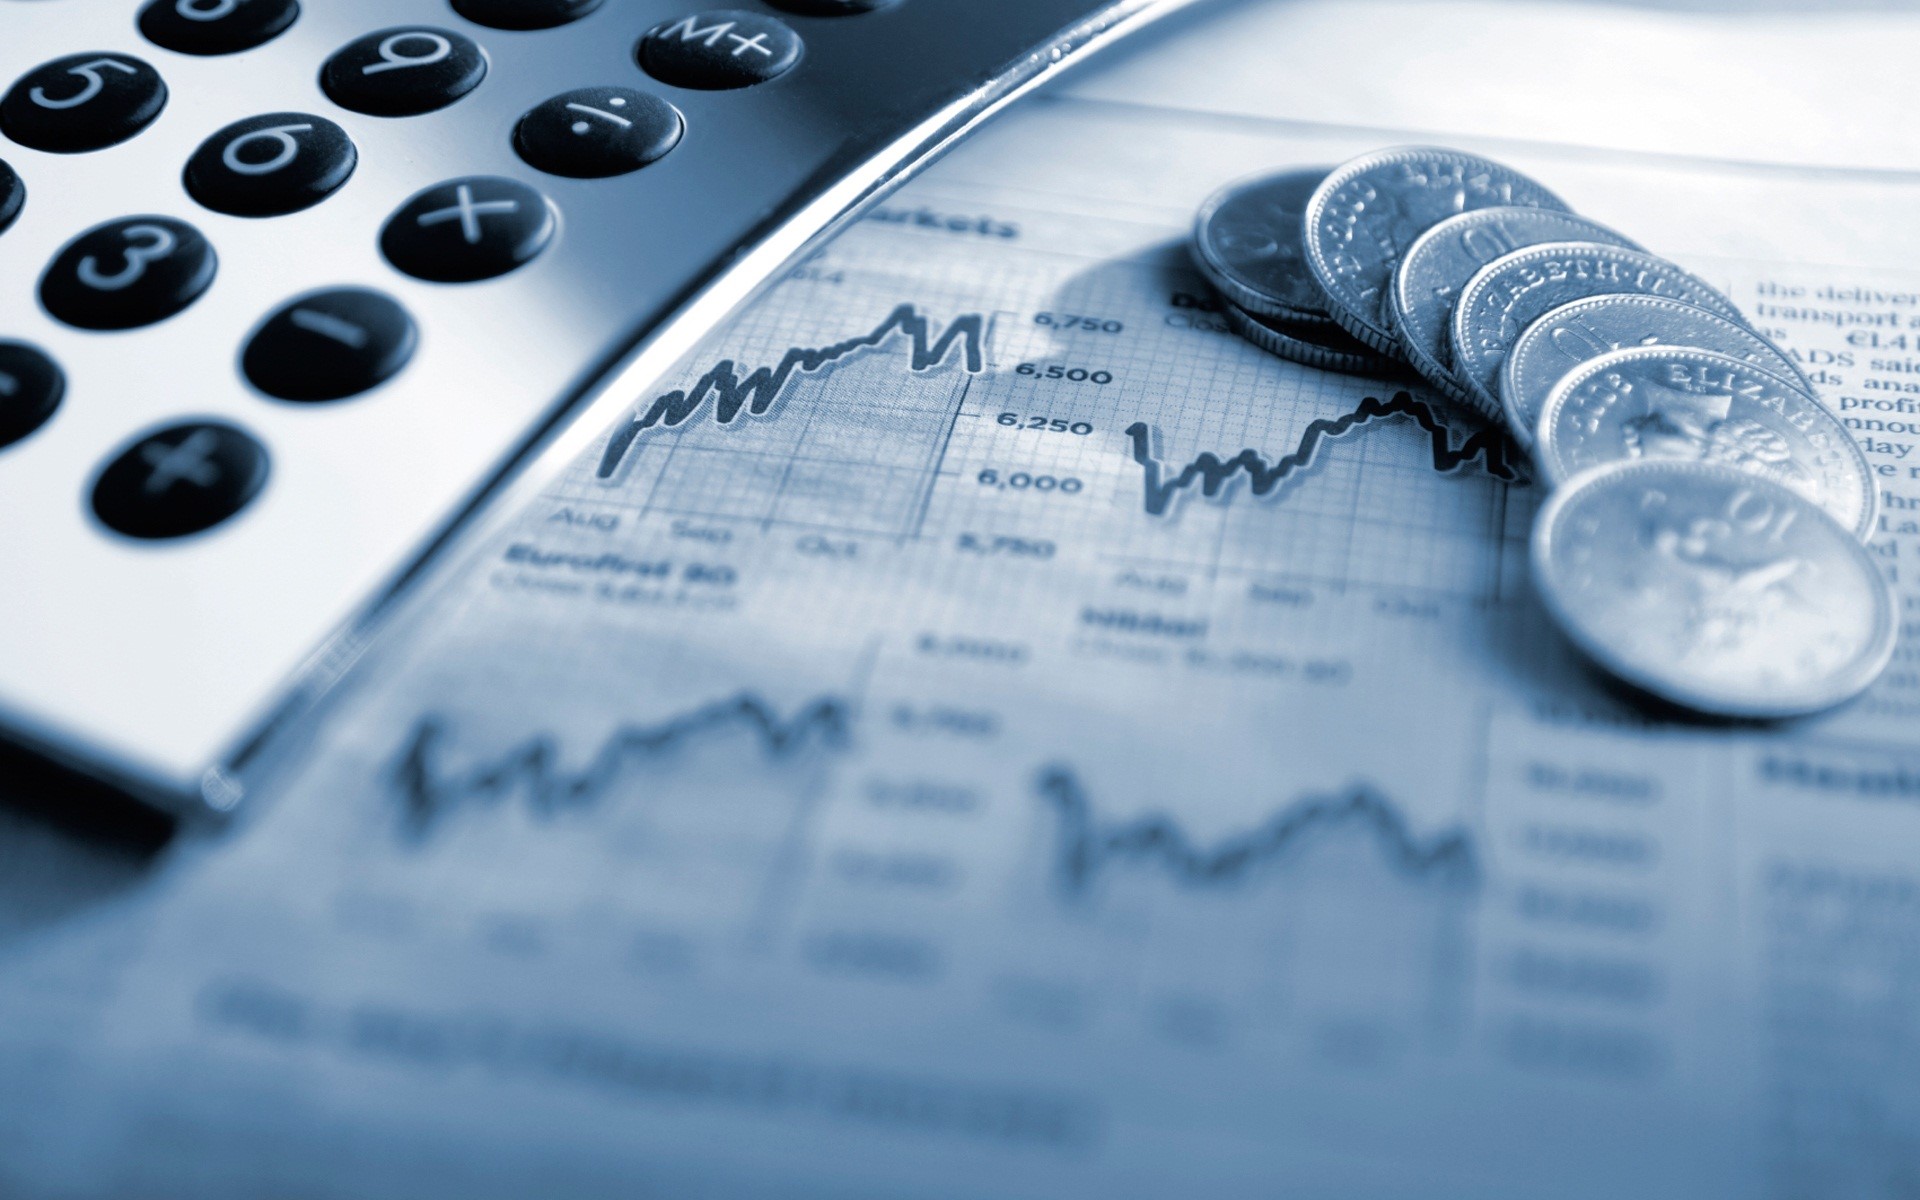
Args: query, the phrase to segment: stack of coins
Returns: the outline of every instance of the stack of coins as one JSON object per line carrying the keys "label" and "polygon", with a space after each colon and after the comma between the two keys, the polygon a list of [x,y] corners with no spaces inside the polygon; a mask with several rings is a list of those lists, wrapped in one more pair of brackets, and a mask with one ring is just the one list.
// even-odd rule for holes
{"label": "stack of coins", "polygon": [[1789,355],[1751,326],[1730,299],[1697,277],[1571,209],[1550,191],[1507,166],[1460,151],[1418,146],[1373,152],[1338,166],[1287,170],[1231,184],[1204,203],[1196,222],[1192,252],[1240,334],[1273,354],[1312,366],[1371,375],[1411,371],[1462,408],[1503,426],[1533,458],[1536,480],[1554,490],[1533,528],[1533,576],[1547,607],[1573,642],[1616,677],[1657,698],[1708,714],[1761,720],[1819,711],[1859,694],[1886,668],[1898,633],[1892,591],[1862,544],[1876,524],[1876,492],[1865,456]]}
{"label": "stack of coins", "polygon": [[1381,354],[1343,330],[1309,269],[1303,235],[1305,207],[1329,172],[1325,167],[1284,171],[1228,186],[1209,199],[1198,214],[1192,248],[1197,265],[1222,298],[1229,323],[1242,337],[1278,356],[1313,367],[1358,374],[1376,375],[1400,370],[1395,354]]}

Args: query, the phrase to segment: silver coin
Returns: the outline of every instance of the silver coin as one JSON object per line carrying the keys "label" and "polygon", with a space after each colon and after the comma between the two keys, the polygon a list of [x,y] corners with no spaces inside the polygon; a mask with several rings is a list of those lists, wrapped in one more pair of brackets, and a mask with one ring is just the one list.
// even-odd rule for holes
{"label": "silver coin", "polygon": [[1792,380],[1811,396],[1819,394],[1795,362],[1771,342],[1744,325],[1682,301],[1651,295],[1610,294],[1590,297],[1552,309],[1526,328],[1508,352],[1501,365],[1499,393],[1509,430],[1522,446],[1531,446],[1539,417],[1551,389],[1571,370],[1590,359],[1614,350],[1648,345],[1685,346],[1727,354]]}
{"label": "silver coin", "polygon": [[1545,188],[1511,169],[1478,156],[1440,148],[1412,147],[1379,151],[1342,163],[1319,185],[1308,202],[1304,224],[1308,264],[1329,312],[1342,327],[1382,354],[1398,356],[1398,343],[1392,334],[1388,293],[1394,268],[1416,238],[1439,221],[1471,209],[1520,206],[1566,210],[1567,206]]}
{"label": "silver coin", "polygon": [[1257,347],[1284,359],[1325,370],[1376,377],[1390,377],[1403,372],[1401,365],[1374,352],[1336,326],[1323,324],[1289,322],[1279,318],[1261,317],[1228,304],[1224,309],[1229,322],[1238,334]]}
{"label": "silver coin", "polygon": [[1196,219],[1192,242],[1193,257],[1200,271],[1229,302],[1252,314],[1322,324],[1331,323],[1323,297],[1308,268],[1303,240],[1305,203],[1331,168],[1321,166],[1280,172],[1242,180],[1220,189],[1202,205]]}
{"label": "silver coin", "polygon": [[1393,273],[1388,297],[1394,332],[1405,357],[1422,376],[1449,397],[1468,403],[1468,394],[1451,372],[1450,320],[1456,299],[1471,277],[1494,260],[1530,245],[1571,241],[1612,244],[1637,249],[1633,243],[1603,225],[1578,215],[1545,208],[1498,207],[1473,210],[1441,221],[1415,239]]}
{"label": "silver coin", "polygon": [[1499,372],[1508,349],[1527,326],[1552,309],[1581,298],[1604,293],[1657,294],[1681,299],[1739,321],[1739,311],[1716,290],[1675,264],[1640,251],[1588,243],[1548,243],[1504,256],[1475,274],[1462,291],[1451,321],[1452,371],[1488,418],[1499,421],[1503,414],[1498,396]]}
{"label": "silver coin", "polygon": [[1862,540],[1870,535],[1875,521],[1876,495],[1870,464],[1841,421],[1793,381],[1727,355],[1683,347],[1653,346],[1624,349],[1599,356],[1568,372],[1550,394],[1536,432],[1535,465],[1551,487],[1593,467],[1630,459],[1694,461],[1726,466],[1788,487],[1823,509]]}
{"label": "silver coin", "polygon": [[1730,468],[1700,463],[1645,461],[1619,464],[1583,475],[1553,495],[1536,520],[1532,540],[1532,571],[1538,591],[1563,630],[1583,651],[1614,675],[1655,696],[1694,710],[1728,717],[1779,718],[1826,709],[1860,693],[1876,679],[1890,659],[1897,633],[1894,597],[1872,558],[1852,534],[1794,491]]}

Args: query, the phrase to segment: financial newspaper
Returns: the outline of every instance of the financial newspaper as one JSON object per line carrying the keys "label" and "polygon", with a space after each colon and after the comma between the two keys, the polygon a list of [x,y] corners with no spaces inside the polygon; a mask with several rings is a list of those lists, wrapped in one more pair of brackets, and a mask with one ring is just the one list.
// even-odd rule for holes
{"label": "financial newspaper", "polygon": [[[1813,5],[1732,16],[1665,6],[1316,2],[1221,5],[1013,112],[806,263],[647,396],[466,571],[422,602],[327,715],[277,794],[224,835],[190,842],[137,880],[0,926],[0,1194],[29,1196],[580,1197],[1906,1197],[1920,1186],[1920,167],[1907,85],[1920,17]],[[1183,245],[1198,201],[1236,176],[1426,141],[1500,158],[1721,288],[1818,383],[1878,472],[1883,518],[1872,549],[1899,592],[1906,629],[1895,663],[1868,697],[1828,717],[1778,727],[1692,724],[1647,714],[1586,669],[1545,620],[1528,585],[1526,540],[1539,493],[1502,439],[1419,385],[1328,374],[1266,356],[1231,335]],[[9,871],[32,870],[28,842],[5,849]]]}

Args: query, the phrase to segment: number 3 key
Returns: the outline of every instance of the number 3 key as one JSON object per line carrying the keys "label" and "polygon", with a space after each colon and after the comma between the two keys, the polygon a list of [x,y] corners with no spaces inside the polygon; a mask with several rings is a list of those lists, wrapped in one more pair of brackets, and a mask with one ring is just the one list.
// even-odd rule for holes
{"label": "number 3 key", "polygon": [[67,244],[56,256],[41,279],[41,300],[49,313],[68,324],[93,330],[121,330],[152,324],[181,311],[199,297],[213,281],[217,265],[215,252],[202,234],[185,222],[161,216],[135,216],[98,225]]}

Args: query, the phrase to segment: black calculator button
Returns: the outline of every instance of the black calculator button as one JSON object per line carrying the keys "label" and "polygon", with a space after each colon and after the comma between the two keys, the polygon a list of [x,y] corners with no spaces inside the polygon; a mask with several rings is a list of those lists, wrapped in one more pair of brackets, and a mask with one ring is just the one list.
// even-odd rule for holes
{"label": "black calculator button", "polygon": [[242,510],[263,488],[269,469],[268,453],[259,441],[239,427],[218,420],[177,423],[142,436],[111,459],[96,477],[90,496],[94,513],[105,526],[126,536],[143,539],[165,539],[195,534],[219,524]]}
{"label": "black calculator button", "polygon": [[640,64],[651,76],[671,85],[690,89],[713,90],[739,88],[770,81],[792,68],[802,57],[803,43],[798,34],[780,20],[746,11],[719,9],[656,25],[641,41],[636,55]]}
{"label": "black calculator button", "polygon": [[794,14],[818,16],[834,16],[864,14],[892,6],[898,0],[767,0],[771,6]]}
{"label": "black calculator button", "polygon": [[221,55],[245,51],[263,44],[291,27],[301,11],[298,0],[152,0],[139,12],[138,28],[148,40],[166,49],[190,55]]}
{"label": "black calculator button", "polygon": [[478,24],[496,29],[521,31],[551,29],[581,19],[600,7],[604,0],[451,0],[454,11],[463,17]]}
{"label": "black calculator button", "polygon": [[366,392],[396,375],[410,359],[418,340],[415,325],[404,308],[386,295],[368,289],[346,288],[313,293],[294,299],[272,314],[251,337],[242,355],[242,368],[249,381],[262,392],[279,399],[310,402],[338,400]]}
{"label": "black calculator button", "polygon": [[62,247],[41,279],[40,294],[45,308],[57,319],[82,328],[98,330],[127,329],[158,322],[186,308],[204,292],[214,279],[217,263],[213,248],[197,230],[182,221],[160,216],[134,216],[98,225]]}
{"label": "black calculator button", "polygon": [[0,232],[4,232],[17,217],[24,205],[26,194],[25,186],[17,174],[4,160],[0,160]]}
{"label": "black calculator button", "polygon": [[320,81],[331,100],[350,110],[375,116],[408,116],[430,112],[448,106],[477,87],[487,73],[487,59],[475,41],[457,33],[429,26],[392,28],[369,34],[348,44],[325,63]]}
{"label": "black calculator button", "polygon": [[0,131],[22,145],[47,152],[74,153],[96,150],[122,142],[140,132],[157,117],[167,101],[167,88],[158,73],[144,61],[122,54],[93,52],[68,56],[40,65],[18,80],[0,101]]}
{"label": "black calculator button", "polygon": [[59,405],[65,390],[64,375],[56,363],[38,348],[24,343],[0,341],[0,448],[31,435],[48,420]]}
{"label": "black calculator button", "polygon": [[342,127],[321,117],[293,112],[281,112],[248,118],[226,126],[202,143],[189,160],[184,174],[185,187],[195,200],[214,211],[240,216],[261,217],[289,214],[318,203],[344,184],[357,165],[357,149]]}
{"label": "black calculator button", "polygon": [[537,169],[554,174],[579,178],[607,177],[633,171],[664,156],[679,143],[685,126],[679,111],[666,101],[642,92],[620,87],[595,87],[571,91],[549,99],[525,114],[516,127],[514,144],[522,158]]}
{"label": "black calculator button", "polygon": [[552,209],[538,191],[522,183],[499,177],[469,177],[449,181],[416,194],[389,219],[381,235],[381,248],[391,264],[407,274],[434,282],[472,282],[506,274],[536,257],[552,238],[556,223]]}

